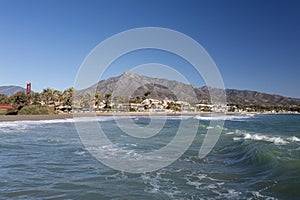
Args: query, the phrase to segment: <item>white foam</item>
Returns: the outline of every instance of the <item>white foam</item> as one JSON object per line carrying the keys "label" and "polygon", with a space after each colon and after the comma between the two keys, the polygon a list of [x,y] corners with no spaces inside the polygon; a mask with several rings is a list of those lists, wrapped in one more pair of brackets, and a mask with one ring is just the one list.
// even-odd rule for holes
{"label": "white foam", "polygon": [[[96,153],[101,155],[104,159],[113,159],[117,160],[121,158],[125,158],[131,160],[140,160],[144,158],[142,155],[143,154],[138,153],[135,149],[131,149],[126,147],[121,147],[116,144],[110,144],[112,145],[108,145],[93,147],[89,147],[85,149],[89,151],[90,152],[96,152]],[[150,159],[151,159],[150,155],[149,158]]]}
{"label": "white foam", "polygon": [[288,140],[294,142],[300,142],[300,139],[298,137],[294,136],[290,137],[289,136]]}
{"label": "white foam", "polygon": [[236,137],[233,138],[234,141],[238,141],[242,140],[242,138]]}
{"label": "white foam", "polygon": [[223,187],[224,183],[225,182],[220,181],[220,180],[209,177],[207,174],[197,174],[192,172],[192,173],[185,176],[186,184],[195,187],[196,189],[203,190],[212,190],[217,189]]}
{"label": "white foam", "polygon": [[202,185],[202,183],[197,181],[193,181],[187,180],[186,184],[189,185],[193,186],[197,189],[201,189],[200,188]]}
{"label": "white foam", "polygon": [[145,185],[148,185],[146,186],[144,191],[150,193],[161,193],[165,194],[169,198],[174,199],[174,195],[181,193],[178,189],[174,184],[175,184],[173,180],[166,178],[164,178],[160,175],[164,174],[161,172],[157,172],[154,174],[144,173],[141,177]]}
{"label": "white foam", "polygon": [[228,135],[232,135],[236,133],[234,132],[228,132],[224,134]]}
{"label": "white foam", "polygon": [[87,152],[83,151],[80,151],[78,150],[73,153],[76,155],[83,155]]}
{"label": "white foam", "polygon": [[263,196],[260,192],[256,191],[252,191],[254,192],[251,192],[254,197],[260,199],[277,200],[276,199],[276,198],[264,195]]}
{"label": "white foam", "polygon": [[0,122],[0,132],[2,132],[7,133],[16,131],[20,132],[24,132],[29,126],[28,124],[21,122]]}
{"label": "white foam", "polygon": [[[280,137],[277,137],[273,136],[273,137],[262,135],[256,134],[244,133],[243,135],[243,139],[247,140],[264,141],[273,143],[277,145],[283,145],[289,143],[289,142]],[[236,140],[236,141],[241,139],[241,138],[239,139],[235,137],[235,138],[232,139],[235,140]]]}
{"label": "white foam", "polygon": [[194,117],[190,115],[173,115],[169,116],[165,115],[160,116],[154,115],[150,115],[148,116],[140,116],[140,118],[145,118],[158,119],[173,120],[186,120]]}
{"label": "white foam", "polygon": [[224,120],[237,121],[241,121],[247,119],[252,118],[256,115],[250,114],[245,114],[231,115],[217,114],[214,114],[210,115],[198,115],[194,117],[196,119],[205,121],[220,120]]}
{"label": "white foam", "polygon": [[41,120],[34,120],[14,121],[6,121],[0,122],[0,132],[15,132],[15,131],[19,132],[23,132],[26,130],[31,128],[35,128],[41,125],[48,124],[66,123],[83,122],[88,122],[107,121],[111,121],[117,118],[132,117],[130,116],[115,116],[117,117],[111,116],[98,116],[96,117],[82,117],[63,119]]}
{"label": "white foam", "polygon": [[[50,124],[65,123],[86,122],[92,122],[111,121],[120,119],[124,119],[133,118],[133,120],[138,119],[143,117],[144,116],[137,118],[137,116],[94,116],[92,117],[80,117],[64,119],[43,120],[34,120],[14,121],[6,121],[0,122],[0,132],[23,132],[27,130],[28,129],[37,127],[44,124]],[[192,117],[190,116],[150,116],[150,118],[163,119],[178,120],[176,119],[183,120],[188,119]]]}

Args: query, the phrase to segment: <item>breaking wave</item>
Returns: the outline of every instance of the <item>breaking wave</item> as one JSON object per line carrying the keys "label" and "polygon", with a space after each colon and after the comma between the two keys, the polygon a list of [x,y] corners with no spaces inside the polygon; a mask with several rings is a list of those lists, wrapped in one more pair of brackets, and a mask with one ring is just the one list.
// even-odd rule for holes
{"label": "breaking wave", "polygon": [[245,114],[231,115],[217,114],[214,114],[210,115],[198,115],[194,117],[196,119],[205,121],[218,120],[223,120],[238,121],[242,121],[246,119],[252,118],[256,115],[252,114]]}

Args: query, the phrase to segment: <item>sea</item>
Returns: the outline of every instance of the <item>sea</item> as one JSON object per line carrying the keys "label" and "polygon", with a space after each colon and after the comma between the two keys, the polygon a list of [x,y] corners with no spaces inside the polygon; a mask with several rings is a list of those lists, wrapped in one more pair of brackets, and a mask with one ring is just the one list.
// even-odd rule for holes
{"label": "sea", "polygon": [[[89,120],[95,122],[104,130],[107,137],[115,144],[104,148],[116,155],[126,152],[130,155],[136,155],[143,151],[150,151],[162,148],[175,138],[179,125],[183,121],[196,123],[198,127],[194,138],[186,150],[178,159],[166,166],[157,170],[133,173],[116,169],[107,165],[94,157],[80,139],[74,119],[67,119],[35,121],[0,122],[0,199],[48,199],[81,199],[85,200],[104,199],[126,199],[130,200],[139,199],[193,199],[266,199],[270,200],[277,199],[300,199],[300,115],[284,114],[240,114],[236,115],[202,115],[168,116],[158,134],[145,138],[140,138],[124,133],[116,119],[123,121],[125,126],[129,118],[136,126],[147,127],[152,118],[145,116],[123,116],[115,117],[103,116],[88,118],[77,123],[84,123]],[[216,144],[205,157],[199,157],[199,150],[208,130],[212,128],[210,121],[225,120],[221,133]],[[187,134],[191,131],[188,126],[183,128]],[[87,126],[85,130],[87,134],[91,131]],[[160,120],[162,116],[151,116]]]}

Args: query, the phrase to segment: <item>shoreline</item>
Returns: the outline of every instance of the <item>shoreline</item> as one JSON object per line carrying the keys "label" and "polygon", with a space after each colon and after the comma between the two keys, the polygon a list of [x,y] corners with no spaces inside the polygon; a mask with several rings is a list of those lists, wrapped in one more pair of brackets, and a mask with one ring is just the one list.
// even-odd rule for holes
{"label": "shoreline", "polygon": [[74,116],[79,117],[84,117],[105,116],[149,116],[147,115],[156,116],[163,116],[194,115],[198,115],[219,114],[227,114],[225,115],[239,114],[243,115],[244,114],[298,114],[296,113],[271,113],[249,112],[244,113],[228,112],[224,113],[204,112],[175,112],[171,113],[163,112],[97,112],[95,113],[82,113],[60,114],[38,115],[0,115],[0,122],[11,121],[31,121],[48,120],[63,119],[67,119],[74,118]]}
{"label": "shoreline", "polygon": [[[85,117],[106,116],[146,116],[150,115],[155,116],[161,116],[170,115],[168,116],[177,115],[196,115],[201,114],[199,113],[178,113],[180,112],[174,113],[169,113],[163,112],[159,113],[139,112],[99,112],[95,113],[79,113],[63,114],[59,114],[39,115],[0,115],[0,122],[11,121],[30,121],[47,120],[64,119],[68,119],[76,117]],[[200,113],[202,114],[208,114],[210,113]]]}

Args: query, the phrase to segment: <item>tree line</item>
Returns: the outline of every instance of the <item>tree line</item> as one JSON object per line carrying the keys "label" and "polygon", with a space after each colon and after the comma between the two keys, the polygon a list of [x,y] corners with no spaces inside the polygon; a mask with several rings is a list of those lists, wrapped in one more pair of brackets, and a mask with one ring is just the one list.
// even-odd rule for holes
{"label": "tree line", "polygon": [[[102,96],[97,92],[93,95],[89,93],[75,95],[75,91],[73,87],[72,87],[62,91],[58,90],[49,88],[43,89],[43,92],[32,92],[31,94],[27,94],[24,92],[18,92],[10,96],[7,96],[3,94],[0,94],[0,104],[7,104],[11,105],[13,109],[2,113],[0,109],[0,114],[53,114],[62,111],[71,111],[72,106],[83,108],[87,108],[98,107],[103,103],[105,104],[105,109],[111,109],[111,104],[112,94],[108,93]],[[152,92],[146,92],[147,96]]]}
{"label": "tree line", "polygon": [[61,106],[67,108],[72,106],[72,104],[74,93],[74,88],[69,88],[63,91],[56,90],[54,89],[48,88],[40,92],[33,92],[30,94],[25,94],[25,92],[18,92],[10,96],[7,96],[3,94],[0,94],[0,104],[8,104],[12,105],[13,110],[9,110],[7,114],[17,114],[23,110],[23,114],[27,114],[24,111],[28,110],[28,112],[34,112],[29,114],[36,114],[35,111],[38,114],[45,114],[54,113],[54,108]]}
{"label": "tree line", "polygon": [[[23,92],[18,92],[10,96],[7,96],[3,94],[0,94],[0,104],[8,104],[12,106],[12,109],[7,111],[0,108],[0,114],[53,114],[59,112],[71,111],[72,107],[74,101],[75,103],[74,105],[82,109],[96,108],[96,110],[99,110],[101,104],[102,109],[108,110],[112,109],[111,105],[111,101],[118,102],[140,103],[148,97],[151,93],[150,91],[146,91],[143,96],[138,96],[133,99],[123,99],[126,97],[114,97],[109,93],[102,96],[97,92],[93,95],[89,93],[79,95],[75,97],[74,92],[74,88],[71,87],[63,91],[61,91],[49,88],[45,89],[41,92],[33,92],[28,95]],[[277,112],[288,111],[296,112],[300,113],[300,106],[282,106],[260,105],[251,105],[229,104],[229,111],[234,112],[237,110],[241,110],[251,112],[258,112],[273,111]],[[167,109],[170,109],[176,111],[180,110],[175,103],[169,103]]]}

